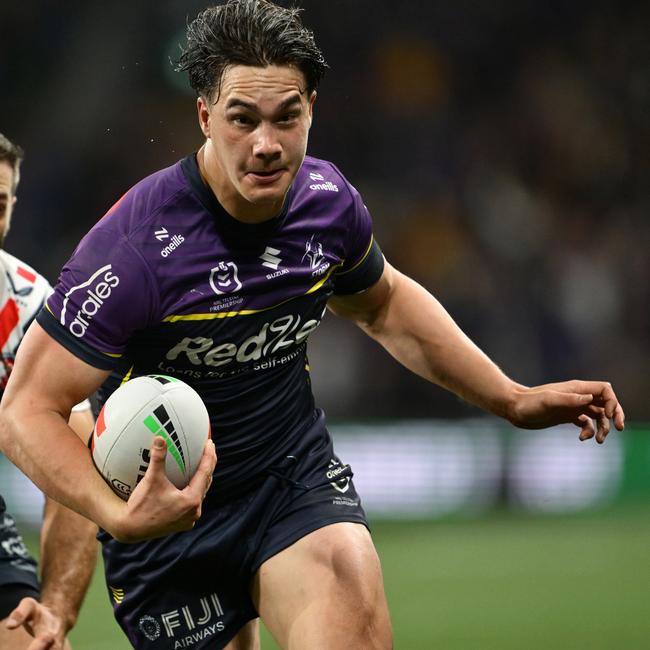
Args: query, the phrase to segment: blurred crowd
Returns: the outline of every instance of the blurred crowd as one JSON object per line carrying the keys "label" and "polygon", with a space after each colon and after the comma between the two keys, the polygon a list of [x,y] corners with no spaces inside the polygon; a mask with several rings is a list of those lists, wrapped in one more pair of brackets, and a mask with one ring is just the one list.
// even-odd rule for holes
{"label": "blurred crowd", "polygon": [[[443,3],[426,0],[302,0],[304,22],[313,29],[331,67],[320,89],[309,153],[333,161],[362,193],[375,221],[376,236],[389,261],[433,292],[465,330],[508,374],[525,384],[575,377],[612,380],[631,419],[650,421],[648,362],[650,358],[650,38],[650,3],[537,0],[457,0]],[[206,2],[169,0],[103,3],[93,1],[4,3],[0,11],[0,130],[26,149],[26,160],[8,250],[34,265],[53,281],[80,237],[126,189],[143,177],[201,146],[192,94],[184,77],[172,71],[187,22]],[[310,358],[318,402],[334,417],[451,417],[475,413],[453,397],[411,376],[350,325],[329,316],[312,339]]]}

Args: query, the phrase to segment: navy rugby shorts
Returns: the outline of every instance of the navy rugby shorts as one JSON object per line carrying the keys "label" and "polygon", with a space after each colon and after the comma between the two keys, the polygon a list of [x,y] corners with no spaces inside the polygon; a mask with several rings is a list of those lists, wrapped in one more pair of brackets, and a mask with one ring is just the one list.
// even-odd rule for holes
{"label": "navy rugby shorts", "polygon": [[[209,495],[204,503],[203,514],[193,530],[133,545],[118,543],[103,532],[99,537],[102,542],[107,584],[116,619],[137,650],[222,649],[248,621],[258,616],[249,592],[252,577],[263,562],[311,532],[335,522],[356,522],[367,526],[366,517],[352,481],[352,469],[334,454],[331,438],[325,426],[323,413],[319,413],[315,422],[304,434],[299,445],[268,470],[263,483],[252,492],[224,504],[211,503]],[[212,490],[219,490],[215,480]]]}
{"label": "navy rugby shorts", "polygon": [[16,528],[13,518],[5,512],[3,507],[0,507],[0,620],[4,619],[18,604],[23,597],[30,596],[38,599],[40,593],[36,562],[29,553],[22,538]]}

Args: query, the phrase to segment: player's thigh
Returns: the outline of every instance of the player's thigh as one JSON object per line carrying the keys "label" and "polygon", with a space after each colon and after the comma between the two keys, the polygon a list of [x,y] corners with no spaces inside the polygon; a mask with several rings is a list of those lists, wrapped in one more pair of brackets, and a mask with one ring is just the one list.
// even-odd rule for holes
{"label": "player's thigh", "polygon": [[261,650],[261,644],[259,628],[259,619],[255,619],[248,622],[238,633],[235,638],[226,645],[224,650]]}
{"label": "player's thigh", "polygon": [[375,649],[385,650],[392,647],[392,636],[379,559],[367,529],[362,524],[343,522],[323,527],[307,535],[262,564],[255,576],[253,587],[253,598],[262,619],[269,630],[284,650],[321,649],[350,647],[356,650]]}
{"label": "player's thigh", "polygon": [[28,634],[26,630],[22,627],[15,630],[7,630],[5,626],[5,619],[0,622],[0,650],[25,650],[33,640],[32,636]]}
{"label": "player's thigh", "polygon": [[6,629],[5,624],[8,616],[18,605],[23,597],[30,597],[39,598],[39,593],[35,586],[28,585],[17,583],[6,583],[0,579],[0,650],[22,650],[27,648],[33,639],[23,627],[13,630]]}
{"label": "player's thigh", "polygon": [[[0,650],[26,650],[35,639],[22,627],[14,630],[7,630],[5,626],[5,620],[0,621]],[[68,641],[66,640],[63,650],[71,650],[71,648]]]}

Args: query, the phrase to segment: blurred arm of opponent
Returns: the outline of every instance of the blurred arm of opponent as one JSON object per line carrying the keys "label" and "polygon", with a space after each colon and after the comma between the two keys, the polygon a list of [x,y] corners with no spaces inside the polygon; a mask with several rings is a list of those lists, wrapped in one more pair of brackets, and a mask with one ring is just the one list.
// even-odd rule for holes
{"label": "blurred arm of opponent", "polygon": [[199,468],[187,487],[180,491],[167,479],[164,468],[166,448],[161,438],[156,438],[152,445],[150,465],[145,476],[127,502],[116,496],[94,467],[87,447],[67,424],[72,406],[82,401],[102,384],[109,374],[82,361],[47,334],[35,321],[29,329],[20,345],[10,379],[0,404],[0,448],[45,494],[98,524],[120,542],[134,542],[192,528],[201,513],[201,504],[210,484],[216,460],[213,443],[208,440]]}
{"label": "blurred arm of opponent", "polygon": [[348,318],[379,343],[395,358],[414,373],[453,392],[468,402],[506,419],[516,426],[529,429],[538,429],[562,423],[572,423],[580,428],[580,440],[596,437],[597,442],[603,443],[610,429],[610,418],[619,430],[624,429],[624,413],[609,382],[574,380],[531,387],[526,387],[511,380],[465,335],[438,301],[421,286],[386,263],[382,276],[376,284],[365,292],[350,296],[333,296],[327,304],[334,314]]}
{"label": "blurred arm of opponent", "polygon": [[[24,598],[8,617],[6,623],[8,629],[15,629],[22,626],[35,638],[27,650],[37,650],[63,647],[65,637],[76,621],[96,565],[97,551],[97,525],[91,521],[51,499],[46,497],[44,518],[40,539],[41,593],[40,603],[32,598]],[[72,411],[68,424],[83,442],[87,442],[94,425],[94,421],[90,409]]]}

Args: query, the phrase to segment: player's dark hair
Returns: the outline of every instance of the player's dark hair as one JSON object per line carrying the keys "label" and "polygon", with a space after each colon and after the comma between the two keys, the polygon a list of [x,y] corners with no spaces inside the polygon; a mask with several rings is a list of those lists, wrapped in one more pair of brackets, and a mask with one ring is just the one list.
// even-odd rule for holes
{"label": "player's dark hair", "polygon": [[20,176],[20,165],[24,157],[24,152],[19,146],[12,143],[7,137],[0,133],[0,162],[6,162],[13,168],[12,194],[15,194]]}
{"label": "player's dark hair", "polygon": [[187,27],[187,47],[183,49],[177,65],[177,71],[188,71],[190,84],[197,93],[210,101],[218,99],[223,75],[229,65],[242,65],[264,67],[271,65],[294,65],[304,74],[308,95],[317,88],[327,66],[323,56],[315,41],[313,32],[304,27],[300,18],[300,9],[295,8],[289,9],[280,7],[267,0],[229,0],[224,4],[208,8],[202,12]]}

